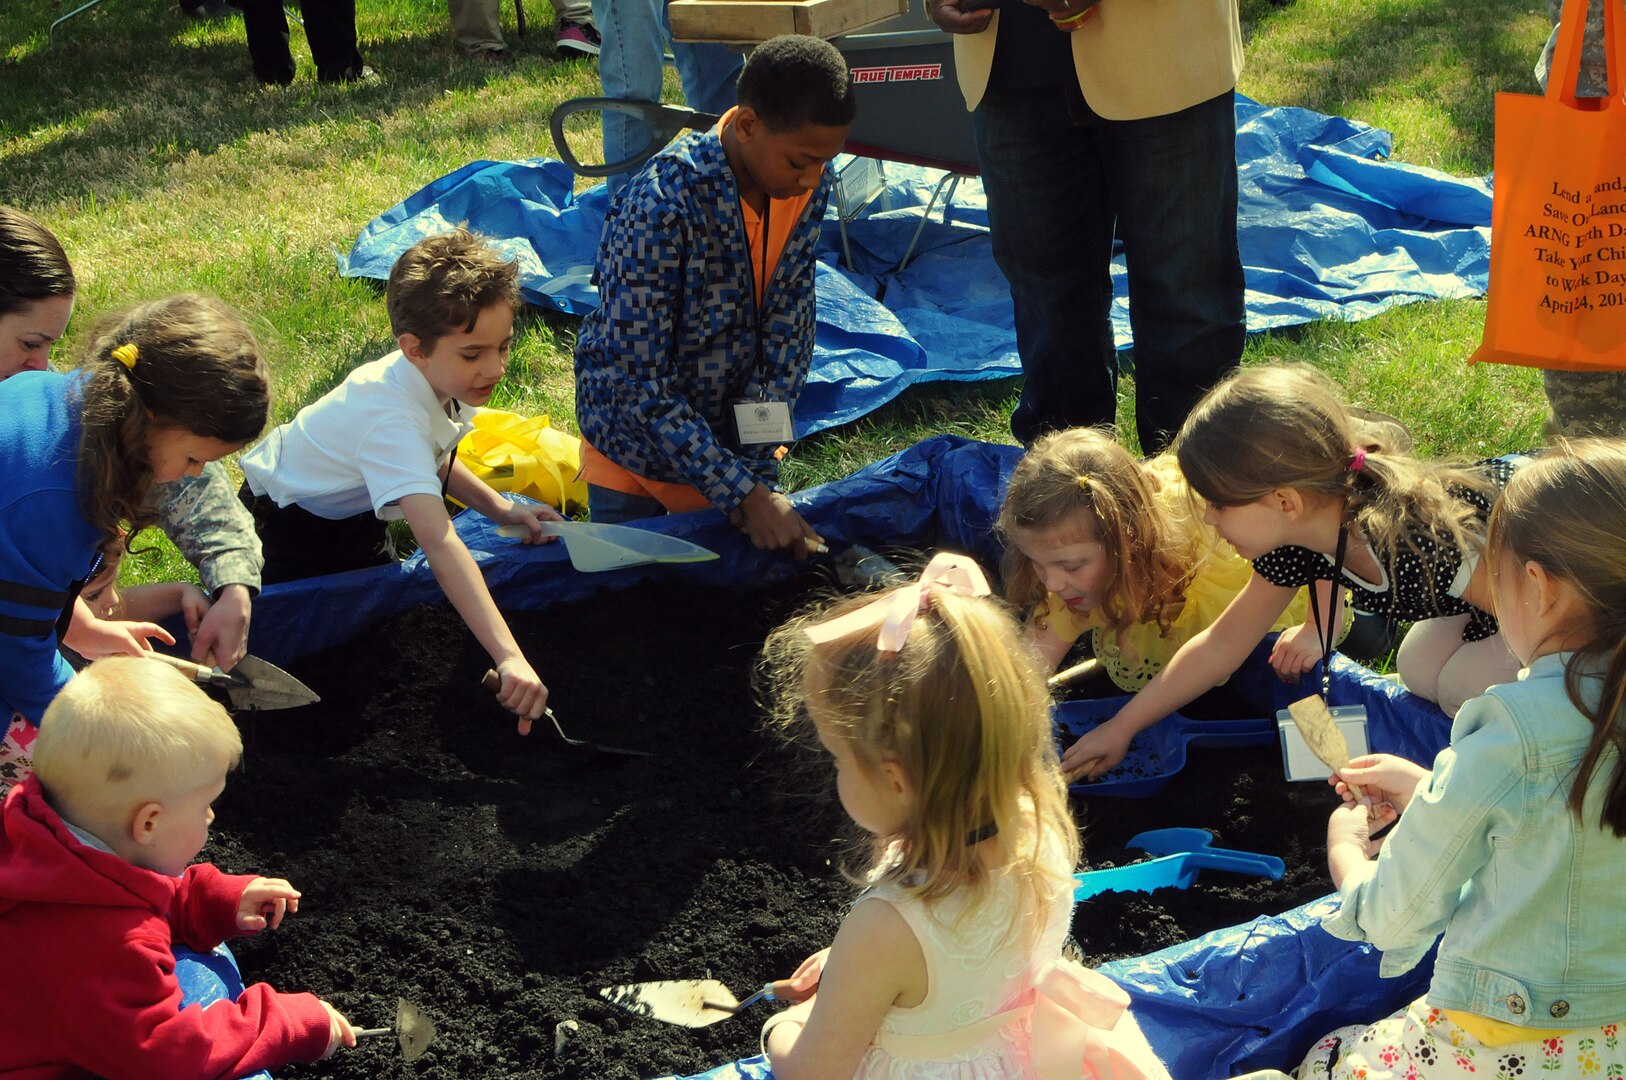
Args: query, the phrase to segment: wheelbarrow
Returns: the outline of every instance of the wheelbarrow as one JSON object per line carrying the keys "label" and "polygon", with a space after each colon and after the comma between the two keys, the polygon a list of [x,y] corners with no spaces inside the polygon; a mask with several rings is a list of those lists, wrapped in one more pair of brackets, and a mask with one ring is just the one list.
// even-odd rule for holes
{"label": "wheelbarrow", "polygon": [[1285,871],[1284,861],[1274,856],[1211,847],[1213,836],[1207,830],[1191,828],[1165,828],[1140,833],[1130,838],[1126,848],[1144,850],[1157,858],[1127,866],[1098,869],[1075,874],[1075,903],[1108,892],[1151,892],[1161,888],[1190,888],[1203,869],[1221,870],[1280,881]]}

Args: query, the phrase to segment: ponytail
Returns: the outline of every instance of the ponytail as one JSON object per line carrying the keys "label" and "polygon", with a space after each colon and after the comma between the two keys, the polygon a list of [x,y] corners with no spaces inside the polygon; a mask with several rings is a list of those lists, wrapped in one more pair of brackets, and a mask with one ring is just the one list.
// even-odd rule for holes
{"label": "ponytail", "polygon": [[127,523],[130,537],[154,520],[147,438],[155,428],[173,428],[231,444],[243,444],[261,433],[269,412],[269,379],[256,342],[239,317],[220,301],[194,293],[143,304],[105,324],[82,362],[82,425],[78,469],[81,510],[86,520],[102,532],[107,546],[118,543],[120,527]]}

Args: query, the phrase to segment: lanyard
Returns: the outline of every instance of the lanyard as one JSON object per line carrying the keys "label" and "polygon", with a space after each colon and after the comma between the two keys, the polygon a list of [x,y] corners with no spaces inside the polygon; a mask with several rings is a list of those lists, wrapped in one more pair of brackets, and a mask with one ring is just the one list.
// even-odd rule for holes
{"label": "lanyard", "polygon": [[1319,610],[1317,582],[1311,581],[1309,592],[1312,617],[1315,623],[1319,641],[1322,646],[1322,699],[1330,705],[1330,658],[1336,642],[1336,620],[1338,612],[1338,595],[1342,588],[1342,575],[1348,540],[1348,528],[1341,525],[1337,540],[1332,573],[1333,593],[1324,625]]}

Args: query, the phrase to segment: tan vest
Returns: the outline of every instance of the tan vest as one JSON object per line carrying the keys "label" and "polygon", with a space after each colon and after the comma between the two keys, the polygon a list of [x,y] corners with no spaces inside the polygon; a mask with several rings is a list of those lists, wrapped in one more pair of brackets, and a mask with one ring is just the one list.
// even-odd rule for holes
{"label": "tan vest", "polygon": [[[1108,120],[1132,120],[1170,114],[1206,101],[1234,88],[1244,64],[1237,0],[1102,0],[1091,19],[1070,35],[1075,69],[1084,99],[1097,114]],[[989,80],[1000,16],[997,10],[986,32],[953,35],[957,77],[969,111],[979,105]]]}

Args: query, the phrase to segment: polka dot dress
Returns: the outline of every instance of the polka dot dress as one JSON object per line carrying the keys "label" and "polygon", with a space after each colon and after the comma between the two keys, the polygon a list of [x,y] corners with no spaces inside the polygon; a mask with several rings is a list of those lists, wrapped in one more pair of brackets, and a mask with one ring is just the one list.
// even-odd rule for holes
{"label": "polka dot dress", "polygon": [[[1412,621],[1467,613],[1472,615],[1462,633],[1463,641],[1479,641],[1497,633],[1497,620],[1452,593],[1460,573],[1465,585],[1464,554],[1448,537],[1434,534],[1419,523],[1412,523],[1407,533],[1416,551],[1403,548],[1387,563],[1380,563],[1384,579],[1373,584],[1352,576],[1347,568],[1342,571],[1343,582],[1350,590],[1354,610]],[[1277,586],[1297,588],[1332,578],[1333,557],[1301,546],[1281,546],[1252,561],[1258,575]],[[1499,492],[1528,457],[1517,455],[1476,463]],[[1478,531],[1484,533],[1491,505],[1480,493],[1453,487],[1450,493],[1474,507]]]}

